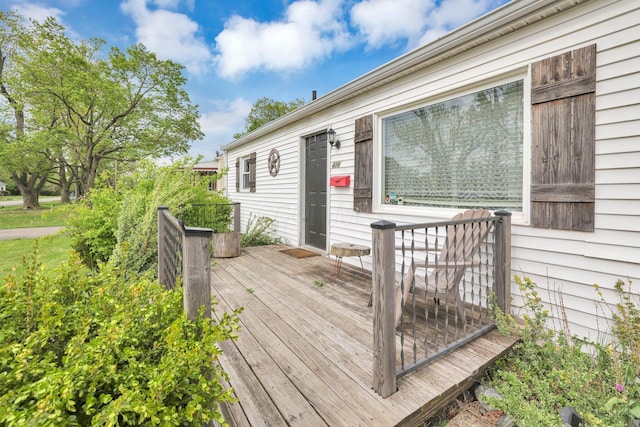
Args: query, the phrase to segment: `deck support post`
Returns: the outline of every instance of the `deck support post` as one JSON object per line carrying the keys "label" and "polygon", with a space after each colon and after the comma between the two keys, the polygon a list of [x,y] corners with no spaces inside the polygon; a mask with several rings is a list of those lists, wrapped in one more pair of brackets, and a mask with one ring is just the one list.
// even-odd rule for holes
{"label": "deck support post", "polygon": [[233,224],[234,222],[234,232],[239,233],[241,232],[241,206],[239,202],[235,202],[234,205]]}
{"label": "deck support post", "polygon": [[185,231],[183,243],[183,302],[185,313],[189,319],[194,320],[198,318],[198,312],[200,307],[204,306],[204,311],[203,315],[206,319],[211,317],[211,294],[210,281],[211,261],[210,250],[213,230],[208,228],[185,227]]}
{"label": "deck support post", "polygon": [[157,217],[158,225],[157,229],[158,235],[158,282],[166,287],[164,288],[170,288],[169,283],[169,279],[166,273],[167,267],[165,266],[166,258],[162,255],[166,252],[165,231],[166,233],[164,224],[166,220],[165,215],[169,212],[167,206],[159,206],[157,212]]}
{"label": "deck support post", "polygon": [[497,306],[505,313],[510,312],[511,298],[511,212],[501,210],[494,213],[499,219],[495,224],[495,234],[494,277],[494,289]]}
{"label": "deck support post", "polygon": [[379,221],[371,224],[372,232],[373,267],[372,272],[373,312],[373,390],[385,398],[397,391],[396,378],[396,350],[395,327],[396,323],[395,296],[395,232],[396,224],[388,221]]}
{"label": "deck support post", "polygon": [[211,272],[211,245],[213,230],[209,228],[185,227],[183,222],[171,215],[167,207],[161,206],[158,210],[158,280],[167,290],[174,289],[177,277],[182,276],[183,306],[187,318],[194,320],[198,318],[200,307],[204,307],[203,317],[211,318],[211,286],[210,282]]}

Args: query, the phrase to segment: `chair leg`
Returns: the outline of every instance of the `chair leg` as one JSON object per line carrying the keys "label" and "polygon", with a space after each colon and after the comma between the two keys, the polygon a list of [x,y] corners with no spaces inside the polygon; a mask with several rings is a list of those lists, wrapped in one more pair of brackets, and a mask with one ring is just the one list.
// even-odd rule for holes
{"label": "chair leg", "polygon": [[460,297],[457,286],[455,287],[450,290],[450,297],[453,298],[454,303],[460,320],[464,323],[466,323],[466,312],[464,303]]}

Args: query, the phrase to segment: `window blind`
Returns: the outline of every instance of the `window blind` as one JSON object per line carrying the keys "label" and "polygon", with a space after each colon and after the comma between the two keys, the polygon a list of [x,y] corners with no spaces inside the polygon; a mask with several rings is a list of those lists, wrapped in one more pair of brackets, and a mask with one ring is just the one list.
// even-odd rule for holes
{"label": "window blind", "polygon": [[522,211],[523,161],[523,81],[520,80],[426,106],[382,119],[383,149],[383,199],[388,203],[435,207],[504,209]]}

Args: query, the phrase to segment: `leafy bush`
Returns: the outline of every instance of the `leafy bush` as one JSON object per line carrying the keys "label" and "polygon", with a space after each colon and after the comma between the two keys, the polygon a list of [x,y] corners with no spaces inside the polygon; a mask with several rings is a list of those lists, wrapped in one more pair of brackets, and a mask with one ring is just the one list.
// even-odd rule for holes
{"label": "leafy bush", "polygon": [[[550,316],[537,292],[535,283],[528,278],[515,277],[524,298],[527,313],[523,316],[524,324],[516,323],[506,315],[522,339],[505,358],[498,361],[489,371],[486,379],[505,399],[491,401],[495,407],[505,411],[519,425],[563,426],[559,416],[563,406],[573,406],[589,426],[626,426],[640,411],[640,383],[637,379],[640,374],[640,310],[637,301],[633,301],[630,292],[624,292],[620,281],[615,287],[620,296],[620,301],[611,312],[613,338],[610,343],[598,343],[570,336],[568,331],[555,331],[545,326]],[[608,306],[599,292],[603,305]]]}
{"label": "leafy bush", "polygon": [[73,205],[69,205],[62,208],[71,211],[67,220],[67,233],[71,238],[71,245],[86,265],[92,268],[101,263],[107,262],[117,243],[115,232],[117,228],[117,220],[122,202],[122,195],[109,187],[93,189],[89,197]]}
{"label": "leafy bush", "polygon": [[241,246],[245,247],[256,246],[282,244],[283,242],[282,238],[273,237],[269,234],[271,226],[276,221],[272,218],[266,217],[258,217],[251,214],[248,220],[246,231],[241,236]]}
{"label": "leafy bush", "polygon": [[611,411],[625,415],[630,425],[634,418],[640,418],[640,298],[632,293],[632,284],[630,280],[625,288],[625,281],[618,280],[614,286],[618,296],[618,301],[611,307],[606,301],[598,285],[594,285],[600,298],[601,305],[609,308],[608,318],[612,321],[611,329],[615,339],[609,346],[607,354],[611,361],[616,377],[615,389],[618,393],[608,400],[605,407]]}
{"label": "leafy bush", "polygon": [[[209,191],[210,177],[203,177],[192,171],[193,161],[185,160],[166,166],[158,166],[152,163],[142,163],[136,172],[129,176],[121,177],[121,192],[117,192],[107,187],[93,189],[84,201],[73,206],[74,212],[68,223],[68,231],[72,237],[72,244],[85,264],[93,267],[99,263],[108,261],[131,276],[149,273],[155,274],[157,267],[157,207],[167,206],[173,215],[180,218],[190,215],[196,204],[230,203],[219,193]],[[225,221],[231,221],[228,215]]]}
{"label": "leafy bush", "polygon": [[29,262],[26,274],[20,279],[9,275],[0,290],[0,425],[36,425],[53,426],[76,425],[201,425],[213,419],[223,422],[217,403],[231,400],[230,392],[224,390],[220,382],[226,375],[214,362],[219,354],[218,342],[233,338],[238,326],[238,311],[223,316],[219,322],[201,318],[195,321],[188,321],[183,312],[181,291],[166,291],[147,277],[127,283],[120,274],[108,267],[93,275],[87,275],[76,257],[51,274],[44,272],[35,255]]}

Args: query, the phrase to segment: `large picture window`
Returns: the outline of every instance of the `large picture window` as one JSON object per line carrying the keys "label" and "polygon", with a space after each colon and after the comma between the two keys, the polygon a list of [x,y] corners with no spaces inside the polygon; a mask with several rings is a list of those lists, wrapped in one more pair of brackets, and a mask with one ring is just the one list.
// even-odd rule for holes
{"label": "large picture window", "polygon": [[386,204],[399,204],[428,207],[507,209],[511,211],[522,211],[523,175],[523,80],[518,80],[391,116],[382,119],[382,138],[383,162],[382,201]]}

